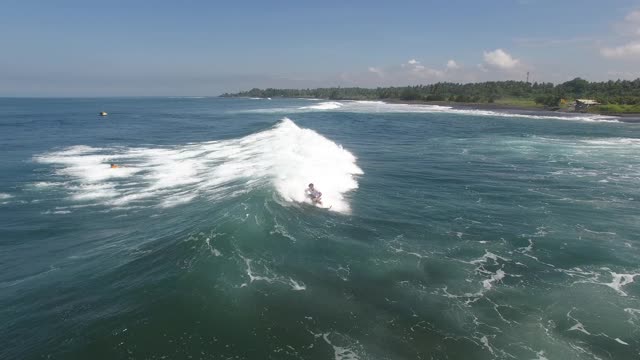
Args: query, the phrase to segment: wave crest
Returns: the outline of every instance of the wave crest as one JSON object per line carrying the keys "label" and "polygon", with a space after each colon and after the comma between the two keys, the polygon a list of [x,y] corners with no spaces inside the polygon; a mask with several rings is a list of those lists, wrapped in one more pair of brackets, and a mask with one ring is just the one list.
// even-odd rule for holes
{"label": "wave crest", "polygon": [[[331,210],[345,213],[351,211],[344,194],[359,187],[355,176],[363,173],[356,163],[356,157],[339,145],[312,130],[301,128],[287,117],[272,128],[238,139],[196,143],[165,148],[95,148],[87,146],[77,146],[36,156],[35,161],[56,166],[55,174],[60,178],[54,183],[66,190],[73,201],[91,201],[116,207],[144,201],[156,202],[163,206],[172,206],[190,201],[199,196],[205,196],[211,199],[230,197],[263,185],[271,185],[284,200],[291,202],[307,202],[304,191],[308,183],[313,182],[323,193],[323,201]],[[124,167],[110,168],[109,163],[116,163]]]}

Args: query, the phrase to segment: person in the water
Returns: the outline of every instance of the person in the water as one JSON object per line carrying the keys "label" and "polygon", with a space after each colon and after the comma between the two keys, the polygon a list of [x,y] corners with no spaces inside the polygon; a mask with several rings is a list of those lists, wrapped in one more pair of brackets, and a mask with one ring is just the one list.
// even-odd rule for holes
{"label": "person in the water", "polygon": [[121,166],[114,163],[111,163],[110,166],[112,168],[120,168]]}
{"label": "person in the water", "polygon": [[322,193],[315,188],[313,183],[309,183],[308,187],[306,190],[307,195],[311,200],[313,203],[322,205],[321,196],[322,198]]}

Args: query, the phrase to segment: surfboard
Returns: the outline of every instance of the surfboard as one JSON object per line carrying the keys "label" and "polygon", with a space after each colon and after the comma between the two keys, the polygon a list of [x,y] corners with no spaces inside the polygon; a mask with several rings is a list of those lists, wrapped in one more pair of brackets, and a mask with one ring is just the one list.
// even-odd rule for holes
{"label": "surfboard", "polygon": [[317,203],[313,203],[313,205],[319,208],[326,209],[328,210],[332,208],[332,205],[321,204]]}
{"label": "surfboard", "polygon": [[311,200],[311,199],[308,198],[302,203],[306,204],[319,208],[328,210],[332,208],[333,205],[331,204],[320,204]]}

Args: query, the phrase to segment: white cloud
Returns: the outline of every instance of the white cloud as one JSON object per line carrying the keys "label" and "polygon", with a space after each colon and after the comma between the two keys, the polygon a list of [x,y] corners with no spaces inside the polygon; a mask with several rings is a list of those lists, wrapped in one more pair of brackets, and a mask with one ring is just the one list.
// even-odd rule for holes
{"label": "white cloud", "polygon": [[369,67],[368,70],[370,72],[376,74],[381,77],[384,76],[384,73],[382,69],[377,67]]}
{"label": "white cloud", "polygon": [[640,36],[640,10],[635,10],[626,15],[623,21],[615,25],[615,27],[620,35],[627,36],[635,37]]}
{"label": "white cloud", "polygon": [[[603,57],[611,59],[623,59],[640,58],[640,10],[634,10],[625,16],[624,20],[614,25],[619,35],[627,39],[623,45],[604,47],[600,48],[600,52]],[[634,38],[630,42],[629,38]]]}
{"label": "white cloud", "polygon": [[640,58],[640,42],[632,42],[625,45],[610,48],[608,47],[602,48],[600,51],[603,56],[609,58],[619,59],[626,58]]}
{"label": "white cloud", "polygon": [[421,64],[417,59],[411,59],[397,66],[377,67],[371,66],[367,68],[367,79],[377,85],[380,85],[380,80],[384,80],[383,84],[397,85],[416,84],[433,82],[442,80],[446,76],[445,69],[432,68],[426,65]]}
{"label": "white cloud", "polygon": [[640,10],[635,10],[630,13],[625,17],[625,21],[635,23],[640,23]]}
{"label": "white cloud", "polygon": [[622,79],[628,79],[632,80],[635,79],[640,78],[640,72],[638,71],[619,71],[611,70],[607,72],[607,76]]}
{"label": "white cloud", "polygon": [[429,68],[425,66],[420,64],[420,62],[414,59],[411,59],[402,67],[409,70],[410,78],[426,79],[437,78],[444,76],[444,72],[436,69]]}
{"label": "white cloud", "polygon": [[512,79],[516,76],[522,76],[522,72],[529,69],[530,65],[511,55],[502,49],[484,51],[484,60],[476,63],[462,64],[454,56],[439,66],[428,63],[423,63],[417,59],[411,58],[395,65],[365,67],[363,72],[358,74],[358,85],[366,84],[370,86],[398,86],[435,83],[441,81],[465,82],[491,81]]}
{"label": "white cloud", "polygon": [[497,50],[487,52],[486,50],[484,53],[484,61],[489,65],[497,68],[506,70],[514,68],[520,64],[520,60],[514,58],[508,53],[501,49],[495,49]]}
{"label": "white cloud", "polygon": [[440,70],[428,68],[424,68],[417,72],[419,73],[421,77],[428,78],[439,78],[444,76],[444,72]]}

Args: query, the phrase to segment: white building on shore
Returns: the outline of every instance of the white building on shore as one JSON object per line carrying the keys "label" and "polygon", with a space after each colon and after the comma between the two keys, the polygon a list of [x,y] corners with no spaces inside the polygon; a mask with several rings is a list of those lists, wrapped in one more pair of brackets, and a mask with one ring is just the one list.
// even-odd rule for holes
{"label": "white building on shore", "polygon": [[574,106],[575,111],[587,111],[590,106],[599,105],[601,104],[596,101],[597,100],[587,99],[576,99]]}

